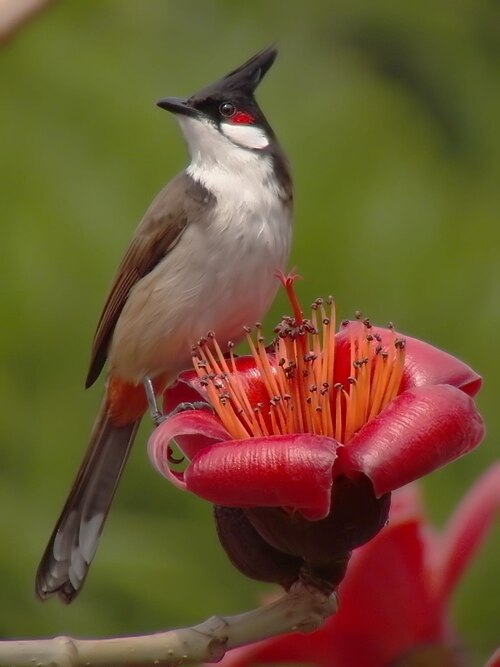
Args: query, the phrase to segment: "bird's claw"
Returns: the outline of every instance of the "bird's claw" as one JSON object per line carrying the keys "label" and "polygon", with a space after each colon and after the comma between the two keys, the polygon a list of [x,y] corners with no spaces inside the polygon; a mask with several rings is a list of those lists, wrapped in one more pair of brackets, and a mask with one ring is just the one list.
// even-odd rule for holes
{"label": "bird's claw", "polygon": [[168,415],[168,417],[175,415],[175,414],[190,410],[208,410],[213,413],[214,413],[212,406],[208,402],[204,401],[196,401],[192,402],[183,402],[177,405]]}

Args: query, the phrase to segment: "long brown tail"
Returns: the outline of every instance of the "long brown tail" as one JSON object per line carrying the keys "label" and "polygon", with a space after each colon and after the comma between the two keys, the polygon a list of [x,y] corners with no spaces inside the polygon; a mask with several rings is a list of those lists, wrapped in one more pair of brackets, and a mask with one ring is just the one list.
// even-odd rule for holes
{"label": "long brown tail", "polygon": [[66,603],[70,603],[78,593],[82,586],[97,548],[99,539],[123,469],[140,422],[140,418],[132,423],[118,427],[113,424],[108,413],[106,397],[104,398],[100,411],[95,423],[87,451],[60,517],[55,527],[43,556],[36,575],[36,595],[43,600],[57,594]]}

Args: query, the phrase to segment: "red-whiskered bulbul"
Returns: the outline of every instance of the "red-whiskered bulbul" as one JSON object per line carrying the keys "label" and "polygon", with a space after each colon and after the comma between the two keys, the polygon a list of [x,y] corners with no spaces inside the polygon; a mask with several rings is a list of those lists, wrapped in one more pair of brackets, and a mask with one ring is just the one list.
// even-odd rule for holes
{"label": "red-whiskered bulbul", "polygon": [[36,593],[43,600],[56,593],[65,602],[70,603],[81,588],[93,558],[118,483],[147,402],[143,382],[151,380],[156,392],[175,380],[178,373],[190,365],[192,345],[209,331],[214,331],[221,345],[243,338],[243,327],[262,318],[277,292],[276,271],[286,269],[292,236],[292,184],[286,158],[255,99],[253,92],[278,55],[274,48],[267,48],[218,81],[186,99],[165,98],[157,105],[175,114],[188,145],[191,160],[189,166],[166,185],[152,203],[138,227],[116,273],[94,336],[86,388],[94,383],[107,360],[108,374],[104,397],[90,439],[90,443],[67,500],[43,556],[36,577]]}

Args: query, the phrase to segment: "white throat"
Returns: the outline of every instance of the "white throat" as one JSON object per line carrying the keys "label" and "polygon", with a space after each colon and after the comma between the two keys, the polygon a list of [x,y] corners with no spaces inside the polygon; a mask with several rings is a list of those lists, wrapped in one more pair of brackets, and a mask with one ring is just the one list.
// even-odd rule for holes
{"label": "white throat", "polygon": [[191,157],[191,162],[187,170],[189,175],[215,194],[231,194],[242,202],[262,196],[262,191],[266,189],[266,194],[275,197],[281,194],[281,188],[274,177],[272,160],[269,155],[261,153],[259,149],[266,147],[270,143],[261,129],[249,126],[234,126],[224,123],[221,132],[208,120],[190,118],[186,116],[178,116],[179,123],[186,139]]}

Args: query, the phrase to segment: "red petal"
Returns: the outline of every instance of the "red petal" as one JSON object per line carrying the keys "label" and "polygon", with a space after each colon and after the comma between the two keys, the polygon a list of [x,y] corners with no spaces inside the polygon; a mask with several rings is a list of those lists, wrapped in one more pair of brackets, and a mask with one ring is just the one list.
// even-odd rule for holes
{"label": "red petal", "polygon": [[297,510],[307,519],[317,520],[325,517],[329,513],[332,481],[332,470],[338,444],[334,439],[306,434],[293,435],[264,437],[218,443],[197,453],[185,473],[185,480],[188,490],[213,503],[236,507],[282,507]]}
{"label": "red petal", "polygon": [[[178,442],[182,441],[183,451],[188,458],[192,458],[200,448],[219,441],[228,439],[229,435],[216,417],[208,411],[199,410],[181,412],[168,418],[155,429],[148,442],[148,455],[153,466],[167,479],[180,488],[185,489],[184,473],[170,470],[168,459],[168,450],[170,443],[174,438]],[[190,436],[195,434],[197,438],[183,438],[178,436]]]}
{"label": "red petal", "polygon": [[[405,368],[401,388],[401,392],[409,388],[428,385],[449,384],[458,388],[471,396],[475,396],[479,390],[482,382],[481,377],[467,365],[453,356],[426,342],[399,333],[395,335],[406,340],[405,357]],[[353,374],[350,368],[350,334],[352,327],[361,325],[357,320],[343,327],[336,336],[336,361],[335,381],[345,383],[349,374]],[[393,344],[394,332],[390,329],[379,327],[372,327],[371,332],[380,336],[382,345],[387,346]]]}
{"label": "red petal", "polygon": [[384,667],[394,662],[412,648],[428,643],[438,642],[444,638],[444,616],[442,610],[434,605],[429,587],[425,547],[421,537],[421,524],[417,519],[405,523],[390,525],[364,546],[355,551],[346,576],[339,590],[339,612],[330,622],[330,637],[334,646],[335,664],[344,667],[351,665],[369,665],[373,667]]}
{"label": "red petal", "polygon": [[[331,658],[332,646],[332,640],[328,631],[328,620],[321,628],[316,631],[308,633],[294,633],[277,636],[252,644],[242,646],[227,652],[223,659],[217,664],[221,667],[258,667],[262,665],[280,664],[299,665],[308,665],[312,667],[346,667],[340,663],[334,665]],[[349,663],[349,667],[353,667],[353,663]]]}
{"label": "red petal", "polygon": [[422,494],[420,486],[416,483],[410,483],[392,493],[390,511],[389,521],[391,525],[398,523],[402,523],[417,519],[422,520],[425,516]]}
{"label": "red petal", "polygon": [[484,434],[484,425],[472,399],[460,390],[449,385],[438,385],[413,388],[398,396],[382,413],[362,427],[347,446],[339,449],[339,455],[335,470],[338,475],[362,472],[370,478],[377,496],[387,493],[440,467],[466,453],[478,445]]}
{"label": "red petal", "polygon": [[475,556],[500,511],[500,462],[491,466],[479,479],[461,502],[448,523],[440,541],[442,546],[435,564],[438,583],[437,598],[441,604],[445,605],[468,565]]}

